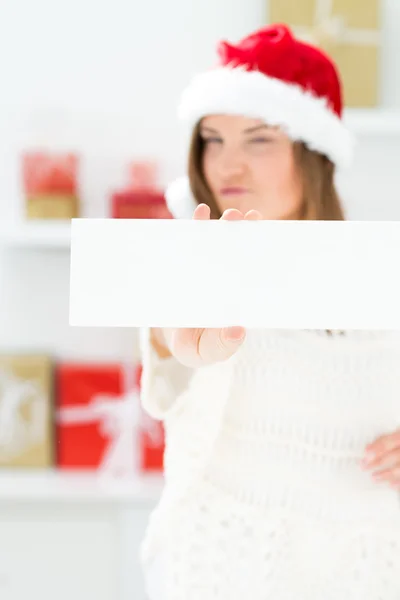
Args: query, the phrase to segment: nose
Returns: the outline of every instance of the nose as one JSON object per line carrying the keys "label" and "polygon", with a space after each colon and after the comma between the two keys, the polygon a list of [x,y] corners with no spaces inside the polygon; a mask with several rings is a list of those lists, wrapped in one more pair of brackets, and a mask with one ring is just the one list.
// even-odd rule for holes
{"label": "nose", "polygon": [[220,174],[223,179],[227,180],[231,179],[240,175],[244,172],[245,168],[243,158],[238,150],[232,149],[225,149],[218,158],[218,169]]}

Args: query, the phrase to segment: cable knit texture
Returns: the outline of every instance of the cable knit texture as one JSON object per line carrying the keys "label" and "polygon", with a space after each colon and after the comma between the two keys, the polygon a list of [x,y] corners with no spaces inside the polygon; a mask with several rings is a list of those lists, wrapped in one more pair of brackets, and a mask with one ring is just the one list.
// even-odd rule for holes
{"label": "cable knit texture", "polygon": [[191,372],[172,359],[161,361],[151,349],[147,332],[143,331],[144,383],[142,399],[145,409],[166,423],[165,489],[159,505],[152,514],[142,552],[143,564],[146,569],[156,557],[163,557],[163,600],[312,600],[400,600],[400,496],[386,484],[377,483],[359,466],[367,443],[400,426],[400,342],[398,333],[355,333],[332,335],[304,332],[250,330],[241,349],[227,362]]}

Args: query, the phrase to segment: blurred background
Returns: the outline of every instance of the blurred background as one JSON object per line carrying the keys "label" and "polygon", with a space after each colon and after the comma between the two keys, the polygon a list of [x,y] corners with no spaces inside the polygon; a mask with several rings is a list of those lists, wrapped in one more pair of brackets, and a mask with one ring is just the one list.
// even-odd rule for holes
{"label": "blurred background", "polygon": [[[355,163],[351,171],[338,174],[338,183],[349,218],[365,220],[400,219],[400,66],[396,63],[400,50],[400,3],[396,0],[157,0],[146,2],[135,0],[2,0],[0,7],[0,577],[0,600],[25,600],[30,597],[65,600],[146,600],[137,555],[149,514],[162,490],[163,427],[144,416],[140,409],[140,356],[136,331],[68,328],[70,219],[75,216],[122,218],[169,217],[163,198],[164,185],[185,171],[185,149],[175,116],[179,94],[194,73],[213,65],[215,44],[221,37],[233,41],[270,22],[288,22],[298,34],[323,46],[337,60],[345,83],[346,121],[359,139]],[[134,268],[126,277],[135,277]]]}

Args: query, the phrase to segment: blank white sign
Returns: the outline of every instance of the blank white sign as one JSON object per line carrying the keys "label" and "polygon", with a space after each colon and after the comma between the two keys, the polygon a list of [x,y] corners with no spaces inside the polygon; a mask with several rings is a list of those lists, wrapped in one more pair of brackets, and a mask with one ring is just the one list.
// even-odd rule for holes
{"label": "blank white sign", "polygon": [[234,325],[253,327],[305,329],[400,329],[400,222],[233,221],[74,219],[72,223],[70,290],[70,324],[75,326],[130,327],[216,327]]}

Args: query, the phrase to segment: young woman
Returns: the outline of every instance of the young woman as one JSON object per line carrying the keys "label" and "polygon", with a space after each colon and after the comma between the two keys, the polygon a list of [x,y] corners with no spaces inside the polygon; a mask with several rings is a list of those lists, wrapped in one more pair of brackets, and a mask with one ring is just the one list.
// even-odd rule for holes
{"label": "young woman", "polygon": [[[238,326],[224,329],[142,330],[143,354],[142,402],[151,416],[163,420],[166,430],[165,491],[151,518],[142,551],[150,600],[359,600],[399,600],[400,594],[400,338],[395,332],[245,330]],[[335,167],[350,163],[353,142],[342,121],[341,85],[333,62],[319,50],[296,40],[285,26],[273,26],[254,33],[235,46],[223,42],[219,48],[220,66],[195,78],[183,95],[180,113],[193,132],[189,158],[188,178],[173,185],[166,196],[171,210],[176,218],[221,219],[344,219],[334,182]]]}

